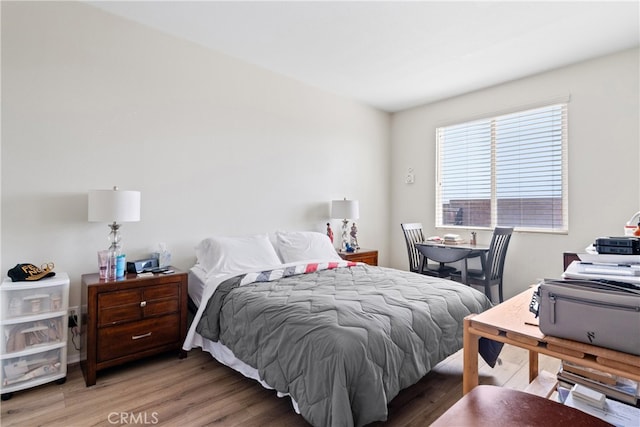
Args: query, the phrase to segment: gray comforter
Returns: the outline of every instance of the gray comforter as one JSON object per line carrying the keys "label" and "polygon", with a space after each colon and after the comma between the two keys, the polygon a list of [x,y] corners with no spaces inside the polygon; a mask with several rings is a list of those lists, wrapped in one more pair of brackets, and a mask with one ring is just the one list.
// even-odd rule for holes
{"label": "gray comforter", "polygon": [[417,382],[436,364],[462,347],[463,318],[471,313],[479,313],[492,306],[483,294],[463,285],[450,281],[397,270],[359,264],[355,266],[329,269],[267,281],[240,285],[243,275],[222,283],[208,302],[203,316],[197,326],[197,331],[206,338],[221,342],[232,350],[236,357],[258,370],[262,379],[278,391],[290,394],[297,403],[302,417],[315,426],[359,426],[387,418],[387,405],[400,390]]}

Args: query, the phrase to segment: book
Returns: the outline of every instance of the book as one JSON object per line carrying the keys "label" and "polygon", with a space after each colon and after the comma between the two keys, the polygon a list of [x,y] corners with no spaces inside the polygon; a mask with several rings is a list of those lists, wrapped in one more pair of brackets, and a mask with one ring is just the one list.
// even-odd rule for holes
{"label": "book", "polygon": [[464,243],[463,239],[459,235],[455,234],[445,234],[443,239],[445,244],[460,244]]}
{"label": "book", "polygon": [[598,381],[602,383],[614,386],[617,381],[617,376],[613,374],[608,373],[592,368],[586,367],[570,362],[566,361],[562,361],[562,368],[564,371],[571,372],[578,375]]}
{"label": "book", "polygon": [[618,377],[615,385],[604,384],[595,380],[572,373],[561,368],[557,375],[558,380],[573,385],[580,384],[602,393],[608,397],[619,401],[633,405],[637,404],[638,383],[632,380],[620,377]]}

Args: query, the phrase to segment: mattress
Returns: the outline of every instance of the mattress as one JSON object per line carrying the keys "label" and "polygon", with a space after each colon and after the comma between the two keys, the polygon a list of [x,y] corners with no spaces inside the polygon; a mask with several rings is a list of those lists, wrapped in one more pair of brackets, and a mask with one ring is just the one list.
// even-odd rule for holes
{"label": "mattress", "polygon": [[206,273],[205,269],[198,264],[196,264],[189,270],[188,283],[188,292],[189,296],[195,305],[199,307],[201,302],[203,293],[206,285]]}

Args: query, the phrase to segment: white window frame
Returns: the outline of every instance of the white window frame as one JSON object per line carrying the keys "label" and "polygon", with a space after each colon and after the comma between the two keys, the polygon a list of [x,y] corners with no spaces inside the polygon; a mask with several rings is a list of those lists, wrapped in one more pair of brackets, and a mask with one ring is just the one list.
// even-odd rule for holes
{"label": "white window frame", "polygon": [[[435,228],[472,229],[492,229],[498,226],[514,226],[517,231],[568,234],[568,161],[567,157],[568,133],[568,108],[569,98],[556,100],[525,107],[499,114],[467,120],[442,126],[436,127],[436,155]],[[495,125],[498,121],[548,108],[560,108],[561,122],[557,125],[561,132],[560,168],[561,186],[561,223],[554,226],[552,222],[547,226],[538,226],[515,224],[498,223],[498,202],[496,170],[496,153],[497,149]],[[444,158],[442,146],[445,130],[461,126],[472,126],[478,122],[486,127],[486,121],[490,123],[491,132],[490,141],[490,187],[486,187],[486,191],[490,190],[490,225],[461,224],[457,225],[445,221],[444,204],[449,202],[443,200],[443,166]],[[459,176],[464,178],[468,176],[466,172],[462,172]]]}

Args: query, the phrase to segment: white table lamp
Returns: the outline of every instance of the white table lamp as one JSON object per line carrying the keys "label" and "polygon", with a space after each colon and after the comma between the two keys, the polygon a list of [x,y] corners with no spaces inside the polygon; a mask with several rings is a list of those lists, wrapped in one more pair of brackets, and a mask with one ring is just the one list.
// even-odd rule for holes
{"label": "white table lamp", "polygon": [[90,190],[88,197],[88,222],[108,222],[111,229],[109,237],[111,242],[110,250],[120,251],[121,237],[119,233],[120,223],[125,222],[136,222],[140,221],[140,191],[122,191],[115,187],[111,190]]}
{"label": "white table lamp", "polygon": [[346,198],[343,200],[333,200],[331,206],[331,217],[335,219],[343,219],[341,249],[343,251],[347,249],[348,239],[348,219],[359,219],[359,202],[356,200],[347,200]]}

